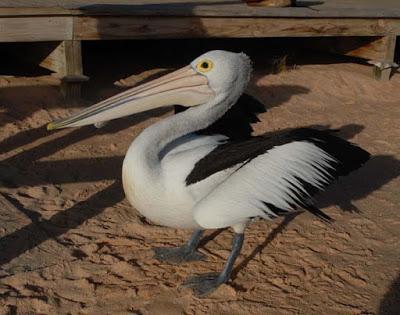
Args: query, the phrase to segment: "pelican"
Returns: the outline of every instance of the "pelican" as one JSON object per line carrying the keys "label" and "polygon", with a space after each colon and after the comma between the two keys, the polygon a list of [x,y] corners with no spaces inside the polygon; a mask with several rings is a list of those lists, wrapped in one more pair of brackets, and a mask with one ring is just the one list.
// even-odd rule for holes
{"label": "pelican", "polygon": [[[254,218],[272,219],[298,211],[306,210],[324,221],[331,222],[331,218],[313,205],[313,195],[322,190],[336,179],[358,168],[369,159],[369,153],[357,146],[339,138],[328,132],[305,128],[284,130],[273,135],[251,136],[251,128],[244,128],[254,121],[254,106],[246,107],[246,99],[238,103],[250,79],[252,68],[250,58],[243,53],[216,50],[205,53],[183,68],[147,83],[132,88],[85,109],[67,118],[52,122],[48,126],[48,130],[95,124],[159,107],[180,105],[178,113],[156,123],[144,130],[131,144],[124,159],[122,170],[123,187],[127,198],[131,205],[147,218],[158,224],[174,228],[190,229],[195,232],[186,244],[177,248],[155,248],[156,259],[175,263],[204,259],[197,250],[203,231],[209,229],[233,228],[234,234],[231,253],[221,273],[192,276],[183,284],[193,289],[197,295],[207,295],[220,285],[229,281],[232,269],[243,243],[245,229]],[[235,126],[226,122],[233,110],[243,115],[235,117]],[[243,134],[228,131],[243,130]]]}

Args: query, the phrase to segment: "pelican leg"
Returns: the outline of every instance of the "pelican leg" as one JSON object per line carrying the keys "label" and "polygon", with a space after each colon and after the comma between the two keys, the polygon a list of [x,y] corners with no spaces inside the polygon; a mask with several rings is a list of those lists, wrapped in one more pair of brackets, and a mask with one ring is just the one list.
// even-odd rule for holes
{"label": "pelican leg", "polygon": [[154,248],[155,256],[159,261],[163,261],[171,263],[179,263],[193,261],[203,260],[206,256],[196,250],[199,244],[202,235],[204,230],[196,230],[192,235],[189,241],[184,245],[180,247],[172,248]]}
{"label": "pelican leg", "polygon": [[233,240],[231,253],[228,259],[222,272],[220,273],[209,273],[191,277],[185,281],[184,286],[192,288],[195,294],[199,296],[204,296],[212,292],[222,284],[228,282],[230,278],[234,263],[240,252],[243,244],[244,238],[244,233],[235,233]]}

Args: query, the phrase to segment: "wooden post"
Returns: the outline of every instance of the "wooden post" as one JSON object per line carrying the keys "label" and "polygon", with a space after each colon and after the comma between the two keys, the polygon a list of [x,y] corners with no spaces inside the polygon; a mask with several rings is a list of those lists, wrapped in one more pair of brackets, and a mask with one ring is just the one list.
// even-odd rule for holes
{"label": "wooden post", "polygon": [[81,48],[81,41],[72,40],[68,40],[63,42],[65,53],[65,75],[62,79],[62,90],[67,101],[73,102],[78,100],[81,96],[81,84],[89,79],[83,75],[82,59]]}
{"label": "wooden post", "polygon": [[373,76],[376,80],[383,81],[387,81],[390,79],[393,68],[396,68],[398,65],[394,61],[395,50],[396,44],[396,36],[394,35],[383,36],[382,40],[383,50],[383,54],[382,58],[374,60],[368,62],[373,65]]}
{"label": "wooden post", "polygon": [[89,79],[88,77],[83,75],[82,61],[81,46],[81,42],[77,40],[67,40],[61,42],[39,65],[57,73],[61,80],[61,88],[67,102],[73,102],[78,101],[81,95],[81,85]]}

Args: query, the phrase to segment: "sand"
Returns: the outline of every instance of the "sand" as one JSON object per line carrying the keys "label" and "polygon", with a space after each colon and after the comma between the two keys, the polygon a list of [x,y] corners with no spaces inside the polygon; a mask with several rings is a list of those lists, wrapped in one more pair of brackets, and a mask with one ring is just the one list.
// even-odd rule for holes
{"label": "sand", "polygon": [[[376,82],[369,78],[367,66],[349,63],[301,65],[280,74],[269,74],[258,67],[249,90],[267,105],[268,111],[260,116],[261,122],[254,126],[257,133],[289,127],[313,125],[340,129],[340,135],[358,144],[372,153],[373,157],[362,169],[341,180],[318,198],[318,204],[337,221],[329,226],[306,213],[271,222],[257,221],[248,228],[243,249],[235,267],[232,281],[205,298],[198,298],[180,285],[191,274],[221,270],[230,250],[232,231],[208,231],[200,251],[207,255],[206,261],[175,265],[159,262],[153,258],[152,247],[180,245],[186,240],[190,232],[156,226],[139,215],[124,198],[120,181],[122,159],[130,143],[143,128],[171,114],[170,110],[160,110],[113,122],[100,130],[93,127],[47,132],[43,126],[50,121],[88,103],[66,106],[57,86],[58,80],[50,76],[30,78],[10,77],[0,79],[0,152],[1,164],[0,191],[13,206],[14,210],[1,207],[0,215],[0,314],[245,314],[400,314],[400,94],[400,75],[396,74],[388,83]],[[95,92],[98,98],[115,93],[115,87]]]}

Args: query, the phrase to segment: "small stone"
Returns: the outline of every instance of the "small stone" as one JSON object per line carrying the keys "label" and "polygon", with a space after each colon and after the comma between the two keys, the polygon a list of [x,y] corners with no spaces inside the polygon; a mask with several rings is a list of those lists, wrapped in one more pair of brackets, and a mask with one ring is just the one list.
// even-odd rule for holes
{"label": "small stone", "polygon": [[112,150],[116,150],[117,148],[116,144],[112,143],[110,145],[110,149]]}

